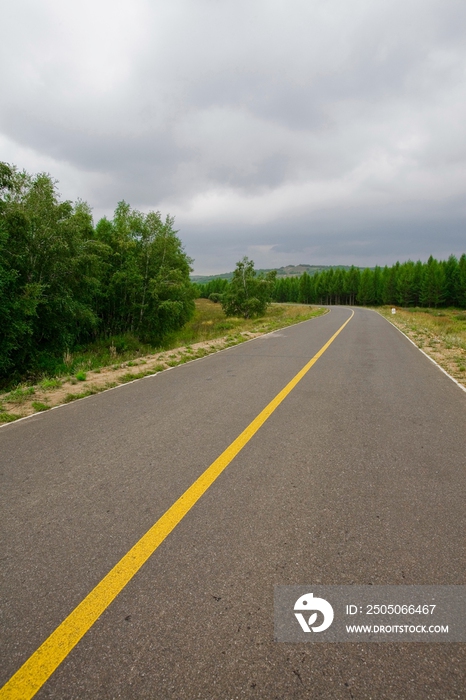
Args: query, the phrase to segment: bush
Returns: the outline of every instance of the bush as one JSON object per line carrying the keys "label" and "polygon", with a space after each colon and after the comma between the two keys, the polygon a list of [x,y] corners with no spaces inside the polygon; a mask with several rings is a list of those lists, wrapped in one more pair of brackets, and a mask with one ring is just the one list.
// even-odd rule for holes
{"label": "bush", "polygon": [[267,308],[271,301],[277,271],[270,272],[265,275],[257,275],[254,266],[254,262],[245,256],[236,266],[232,279],[222,299],[222,306],[226,316],[241,316],[246,319],[264,315]]}

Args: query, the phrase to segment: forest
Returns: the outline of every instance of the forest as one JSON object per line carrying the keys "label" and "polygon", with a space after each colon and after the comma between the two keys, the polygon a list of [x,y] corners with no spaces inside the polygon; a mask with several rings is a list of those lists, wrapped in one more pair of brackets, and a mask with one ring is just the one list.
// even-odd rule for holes
{"label": "forest", "polygon": [[196,291],[190,280],[191,260],[185,253],[170,216],[162,219],[159,212],[140,213],[123,201],[117,204],[112,221],[104,217],[94,227],[90,207],[84,202],[60,201],[56,182],[47,174],[32,176],[5,163],[0,164],[0,379],[46,374],[58,370],[63,357],[77,346],[129,332],[145,343],[157,343],[168,333],[183,326],[193,316]]}
{"label": "forest", "polygon": [[[445,261],[438,261],[431,256],[426,263],[408,261],[390,266],[361,269],[353,266],[349,269],[334,268],[310,275],[305,271],[300,277],[276,277],[271,293],[271,300],[277,302],[288,302],[331,305],[335,304],[372,306],[395,305],[406,307],[452,307],[466,308],[466,253],[458,259],[452,255]],[[199,297],[217,300],[229,290],[229,282],[224,279],[215,279],[203,285],[197,285]]]}

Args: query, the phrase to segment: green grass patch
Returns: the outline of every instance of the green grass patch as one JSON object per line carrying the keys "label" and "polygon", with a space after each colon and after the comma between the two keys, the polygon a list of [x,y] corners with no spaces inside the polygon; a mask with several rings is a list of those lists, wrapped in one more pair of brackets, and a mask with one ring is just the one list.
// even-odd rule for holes
{"label": "green grass patch", "polygon": [[76,400],[88,397],[89,396],[94,395],[98,393],[104,389],[98,388],[91,388],[82,392],[74,394],[70,393],[66,395],[64,399],[64,403],[69,403]]}
{"label": "green grass patch", "polygon": [[87,375],[86,377],[86,373],[83,371],[78,371],[75,376],[78,381],[86,381]]}
{"label": "green grass patch", "polygon": [[152,369],[136,373],[127,373],[117,378],[119,383],[126,383],[135,380],[143,378],[150,375],[154,373]]}
{"label": "green grass patch", "polygon": [[35,387],[32,386],[28,387],[20,386],[10,392],[2,397],[4,401],[17,404],[22,404],[28,399],[35,393]]}
{"label": "green grass patch", "polygon": [[44,391],[53,389],[58,388],[62,385],[62,381],[60,379],[56,378],[45,378],[40,382],[39,387]]}
{"label": "green grass patch", "polygon": [[126,383],[134,380],[141,379],[145,377],[153,375],[157,370],[155,367],[150,369],[142,370],[143,371],[132,373],[127,373],[118,377],[118,383]]}
{"label": "green grass patch", "polygon": [[0,423],[7,423],[12,422],[22,417],[18,415],[5,412],[0,412]]}
{"label": "green grass patch", "polygon": [[42,412],[50,409],[51,407],[46,404],[42,402],[35,401],[31,403],[33,408],[36,412]]}

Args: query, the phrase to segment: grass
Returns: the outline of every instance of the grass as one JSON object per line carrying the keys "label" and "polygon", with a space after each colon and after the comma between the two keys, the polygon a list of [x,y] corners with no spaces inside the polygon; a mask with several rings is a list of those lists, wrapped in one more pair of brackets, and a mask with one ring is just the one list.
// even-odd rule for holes
{"label": "grass", "polygon": [[35,387],[32,386],[26,387],[23,385],[19,386],[2,397],[2,401],[10,403],[19,404],[23,404],[29,397],[35,393]]}
{"label": "grass", "polygon": [[201,342],[213,340],[223,337],[229,333],[232,339],[239,339],[239,334],[247,332],[253,333],[262,332],[268,332],[323,314],[324,310],[296,304],[272,304],[264,316],[258,319],[246,319],[234,317],[227,318],[224,313],[220,304],[216,304],[207,299],[197,299],[196,304],[196,309],[193,319],[180,330],[167,337],[162,348],[168,350],[183,346],[188,346]]}
{"label": "grass", "polygon": [[0,422],[3,423],[7,423],[12,422],[16,420],[22,416],[14,414],[13,414],[6,412],[0,412]]}
{"label": "grass", "polygon": [[52,407],[42,402],[37,401],[33,401],[32,403],[32,407],[36,412],[40,412],[48,410]]}
{"label": "grass", "polygon": [[82,392],[74,394],[70,393],[66,395],[64,399],[64,403],[69,403],[73,401],[93,395],[100,392],[104,390],[104,388],[90,388]]}
{"label": "grass", "polygon": [[455,309],[430,309],[416,308],[398,309],[395,315],[391,315],[391,307],[382,307],[377,310],[392,321],[401,323],[406,326],[415,334],[422,336],[428,336],[435,343],[441,343],[466,351],[466,312]]}
{"label": "grass", "polygon": [[56,378],[45,378],[40,382],[39,386],[43,391],[54,389],[59,387],[62,385],[62,381],[60,379]]}
{"label": "grass", "polygon": [[148,376],[149,376],[155,373],[152,369],[150,370],[143,371],[136,373],[127,373],[119,377],[118,380],[121,383],[125,383]]}
{"label": "grass", "polygon": [[[272,304],[264,316],[258,319],[226,318],[220,305],[200,298],[196,303],[196,309],[193,319],[182,329],[165,338],[162,344],[157,347],[140,344],[135,337],[129,335],[114,337],[89,346],[66,353],[56,375],[43,377],[34,386],[23,384],[12,387],[10,391],[0,396],[0,423],[10,422],[25,415],[47,410],[53,406],[78,400],[124,383],[163,371],[194,359],[201,358],[216,351],[245,341],[257,334],[268,332],[327,313],[324,309],[294,304]],[[96,384],[84,385],[80,391],[76,385],[93,377]],[[10,410],[16,405],[21,406],[21,416]],[[148,365],[133,373],[124,369]],[[71,392],[66,393],[66,388],[70,385]],[[191,347],[204,342],[202,347]],[[102,381],[107,373],[106,381]]]}

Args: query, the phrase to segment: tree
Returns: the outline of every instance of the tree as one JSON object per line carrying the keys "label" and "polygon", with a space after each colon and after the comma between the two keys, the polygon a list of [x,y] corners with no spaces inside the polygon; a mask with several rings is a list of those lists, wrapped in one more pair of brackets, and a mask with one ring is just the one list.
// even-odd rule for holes
{"label": "tree", "polygon": [[373,271],[374,296],[374,305],[382,305],[382,271],[380,267],[376,265]]}
{"label": "tree", "polygon": [[274,285],[273,296],[274,301],[281,303],[289,301],[288,296],[288,288],[286,283],[287,279],[283,277],[276,280]]}
{"label": "tree", "polygon": [[381,284],[382,294],[382,304],[392,304],[396,303],[396,283],[399,266],[399,261],[392,267],[385,266],[382,272],[382,280]]}
{"label": "tree", "polygon": [[342,303],[342,297],[344,292],[345,280],[345,273],[342,269],[337,269],[334,275],[332,285],[333,303],[338,304]]}
{"label": "tree", "polygon": [[459,279],[459,271],[458,260],[454,255],[450,255],[447,261],[441,263],[444,270],[445,280],[445,297],[444,301],[446,306],[456,306],[459,302],[457,296],[458,283]]}
{"label": "tree", "polygon": [[421,291],[420,300],[422,305],[430,307],[437,307],[443,303],[446,295],[445,274],[444,270],[437,260],[430,256],[427,263],[424,267],[423,276],[421,284]]}
{"label": "tree", "polygon": [[412,261],[408,261],[400,266],[396,282],[396,302],[402,306],[407,307],[411,305],[415,298],[415,266]]}
{"label": "tree", "polygon": [[1,279],[2,317],[6,340],[0,352],[3,372],[7,367],[10,378],[17,372],[22,373],[27,369],[47,370],[52,355],[58,356],[96,326],[97,318],[86,298],[87,288],[82,282],[81,270],[86,243],[92,224],[89,211],[82,202],[75,205],[67,201],[60,201],[56,184],[49,175],[43,173],[34,177],[2,163],[1,174],[2,191],[0,213]]}
{"label": "tree", "polygon": [[102,218],[96,226],[96,239],[105,246],[102,290],[99,302],[99,314],[103,332],[107,335],[129,331],[134,333],[145,342],[158,342],[164,335],[181,327],[189,320],[194,312],[194,299],[197,293],[189,278],[191,261],[185,253],[176,232],[173,228],[174,219],[167,216],[164,222],[159,212],[150,212],[146,215],[130,207],[125,201],[118,203],[112,222]]}
{"label": "tree", "polygon": [[360,270],[352,265],[346,276],[345,281],[345,293],[347,296],[348,301],[346,302],[353,306],[355,303],[359,288],[360,276]]}
{"label": "tree", "polygon": [[200,298],[204,298],[209,299],[212,294],[222,295],[228,285],[228,280],[223,278],[217,278],[210,281],[204,284],[196,284]]}
{"label": "tree", "polygon": [[185,253],[169,216],[163,221],[158,211],[143,215],[124,202],[119,202],[112,222],[103,218],[94,230],[90,207],[84,202],[60,201],[56,183],[47,173],[33,176],[0,162],[0,378],[21,379],[27,373],[40,374],[56,371],[65,352],[99,337],[132,331],[141,341],[158,343],[164,335],[183,326],[193,313],[196,291],[189,278],[191,261]]}
{"label": "tree", "polygon": [[314,301],[314,286],[313,279],[306,271],[299,277],[299,301],[302,303],[309,304]]}
{"label": "tree", "polygon": [[373,272],[369,268],[365,268],[362,273],[360,279],[359,287],[357,296],[357,300],[359,304],[365,305],[374,304],[375,298],[374,277]]}
{"label": "tree", "polygon": [[466,308],[466,254],[463,254],[460,259],[458,265],[458,276],[456,284],[456,296],[458,303],[461,308]]}
{"label": "tree", "polygon": [[257,275],[254,266],[254,262],[245,257],[237,264],[231,281],[222,299],[222,306],[226,316],[241,316],[245,318],[250,318],[260,316],[264,314],[271,300],[277,271],[270,272],[265,275]]}

